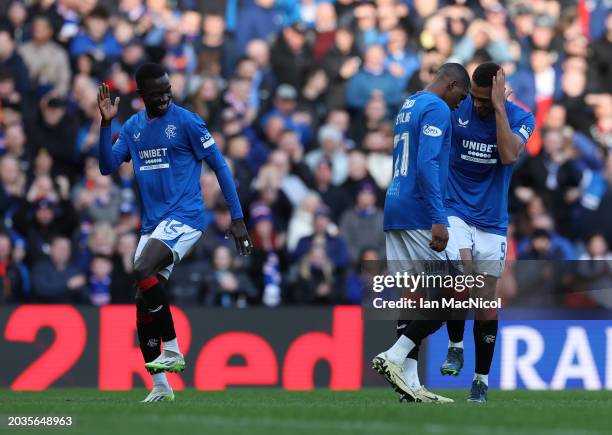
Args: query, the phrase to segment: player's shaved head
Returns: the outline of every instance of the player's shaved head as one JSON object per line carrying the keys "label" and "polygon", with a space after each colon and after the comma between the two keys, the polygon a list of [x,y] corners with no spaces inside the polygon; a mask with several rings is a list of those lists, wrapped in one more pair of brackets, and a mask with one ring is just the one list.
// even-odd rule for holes
{"label": "player's shaved head", "polygon": [[466,69],[462,65],[458,63],[446,63],[441,66],[437,72],[436,77],[453,80],[457,81],[460,86],[464,86],[468,90],[470,86],[470,79]]}
{"label": "player's shaved head", "polygon": [[163,77],[166,73],[165,69],[159,64],[149,62],[143,64],[136,70],[135,77],[138,89],[144,89],[147,81],[157,79]]}
{"label": "player's shaved head", "polygon": [[472,78],[474,84],[480,87],[491,87],[493,80],[501,66],[496,63],[492,62],[486,62],[481,64],[475,69],[473,73]]}
{"label": "player's shaved head", "polygon": [[466,98],[470,89],[470,81],[469,76],[466,70],[461,64],[455,63],[445,63],[439,68],[433,81],[427,88],[429,91],[433,92],[446,102],[447,105],[453,110],[457,108],[462,100]]}

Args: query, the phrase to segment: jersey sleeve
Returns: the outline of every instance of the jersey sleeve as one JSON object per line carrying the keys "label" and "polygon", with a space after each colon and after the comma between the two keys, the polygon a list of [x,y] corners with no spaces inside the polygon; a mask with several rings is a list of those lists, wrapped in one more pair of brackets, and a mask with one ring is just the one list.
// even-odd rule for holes
{"label": "jersey sleeve", "polygon": [[440,104],[436,104],[427,108],[421,118],[418,148],[417,153],[417,169],[416,180],[426,202],[429,214],[433,224],[448,224],[446,212],[443,202],[440,183],[440,155],[445,141],[450,137],[450,114],[448,109]]}
{"label": "jersey sleeve", "polygon": [[187,141],[189,146],[196,157],[197,160],[203,160],[212,153],[216,147],[214,139],[206,126],[205,122],[196,113],[190,113],[187,117],[186,127]]}
{"label": "jersey sleeve", "polygon": [[523,144],[526,144],[534,130],[535,126],[535,122],[534,115],[530,112],[520,110],[520,114],[516,114],[512,119],[510,126],[513,133],[519,136],[523,140]]}
{"label": "jersey sleeve", "polygon": [[103,175],[109,175],[121,164],[130,160],[130,155],[127,139],[129,136],[127,124],[126,122],[121,130],[118,138],[114,144],[112,144],[111,131],[111,127],[100,127],[99,148],[99,164],[100,170]]}

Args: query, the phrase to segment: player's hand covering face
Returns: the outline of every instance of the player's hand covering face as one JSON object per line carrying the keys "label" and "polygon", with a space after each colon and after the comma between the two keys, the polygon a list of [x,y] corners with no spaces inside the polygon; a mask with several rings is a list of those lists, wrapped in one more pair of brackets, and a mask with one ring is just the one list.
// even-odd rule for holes
{"label": "player's hand covering face", "polygon": [[236,219],[232,220],[229,232],[231,233],[233,237],[236,244],[236,248],[241,255],[248,255],[252,252],[253,244],[251,239],[248,233],[245,223],[243,219]]}
{"label": "player's hand covering face", "polygon": [[491,101],[492,105],[495,110],[501,109],[505,107],[505,103],[512,91],[506,91],[505,82],[505,73],[501,67],[497,72],[496,76],[492,78]]}

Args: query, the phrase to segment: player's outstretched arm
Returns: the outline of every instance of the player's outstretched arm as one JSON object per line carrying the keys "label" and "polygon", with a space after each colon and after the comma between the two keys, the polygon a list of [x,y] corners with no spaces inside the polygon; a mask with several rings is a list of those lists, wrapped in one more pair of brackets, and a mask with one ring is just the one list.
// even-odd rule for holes
{"label": "player's outstretched arm", "polygon": [[521,137],[512,132],[509,122],[505,106],[506,100],[509,95],[505,88],[505,75],[503,69],[500,68],[494,78],[493,76],[491,100],[495,111],[497,144],[500,160],[502,164],[507,165],[515,163],[523,148],[524,142]]}
{"label": "player's outstretched arm", "polygon": [[207,155],[205,159],[208,165],[215,173],[229,209],[232,219],[231,226],[229,232],[233,236],[238,252],[242,255],[250,255],[253,245],[245,224],[241,207],[233,178],[227,165],[220,151],[215,147],[213,152]]}
{"label": "player's outstretched arm", "polygon": [[98,105],[101,115],[101,124],[99,142],[99,165],[102,175],[109,175],[124,161],[128,159],[128,151],[126,146],[120,140],[113,147],[111,137],[111,125],[112,119],[118,114],[119,97],[115,97],[114,104],[111,100],[110,91],[106,84],[102,84],[99,88],[97,99]]}

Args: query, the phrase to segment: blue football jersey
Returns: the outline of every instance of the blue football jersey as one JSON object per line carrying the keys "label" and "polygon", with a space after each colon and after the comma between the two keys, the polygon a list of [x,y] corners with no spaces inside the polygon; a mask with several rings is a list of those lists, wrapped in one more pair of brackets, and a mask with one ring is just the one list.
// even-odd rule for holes
{"label": "blue football jersey", "polygon": [[[514,165],[503,165],[498,157],[495,115],[482,119],[474,107],[471,96],[468,96],[452,114],[452,141],[446,203],[449,215],[457,216],[466,222],[484,231],[505,236],[508,223],[508,192]],[[506,101],[506,110],[511,130],[526,143],[535,127],[534,115],[511,102]]]}
{"label": "blue football jersey", "polygon": [[436,95],[426,90],[415,94],[406,99],[396,118],[394,125],[393,177],[387,190],[384,211],[384,229],[431,229],[431,224],[448,224],[447,215],[444,204],[445,192],[447,184],[448,164],[451,132],[450,123],[450,110],[446,103]]}
{"label": "blue football jersey", "polygon": [[205,206],[201,191],[200,180],[202,160],[217,150],[215,142],[202,119],[197,115],[172,103],[167,113],[158,118],[148,119],[145,110],[131,116],[123,126],[118,139],[113,146],[113,153],[124,161],[133,160],[135,175],[140,194],[143,234],[152,232],[161,221],[172,218],[199,230],[205,230]]}

